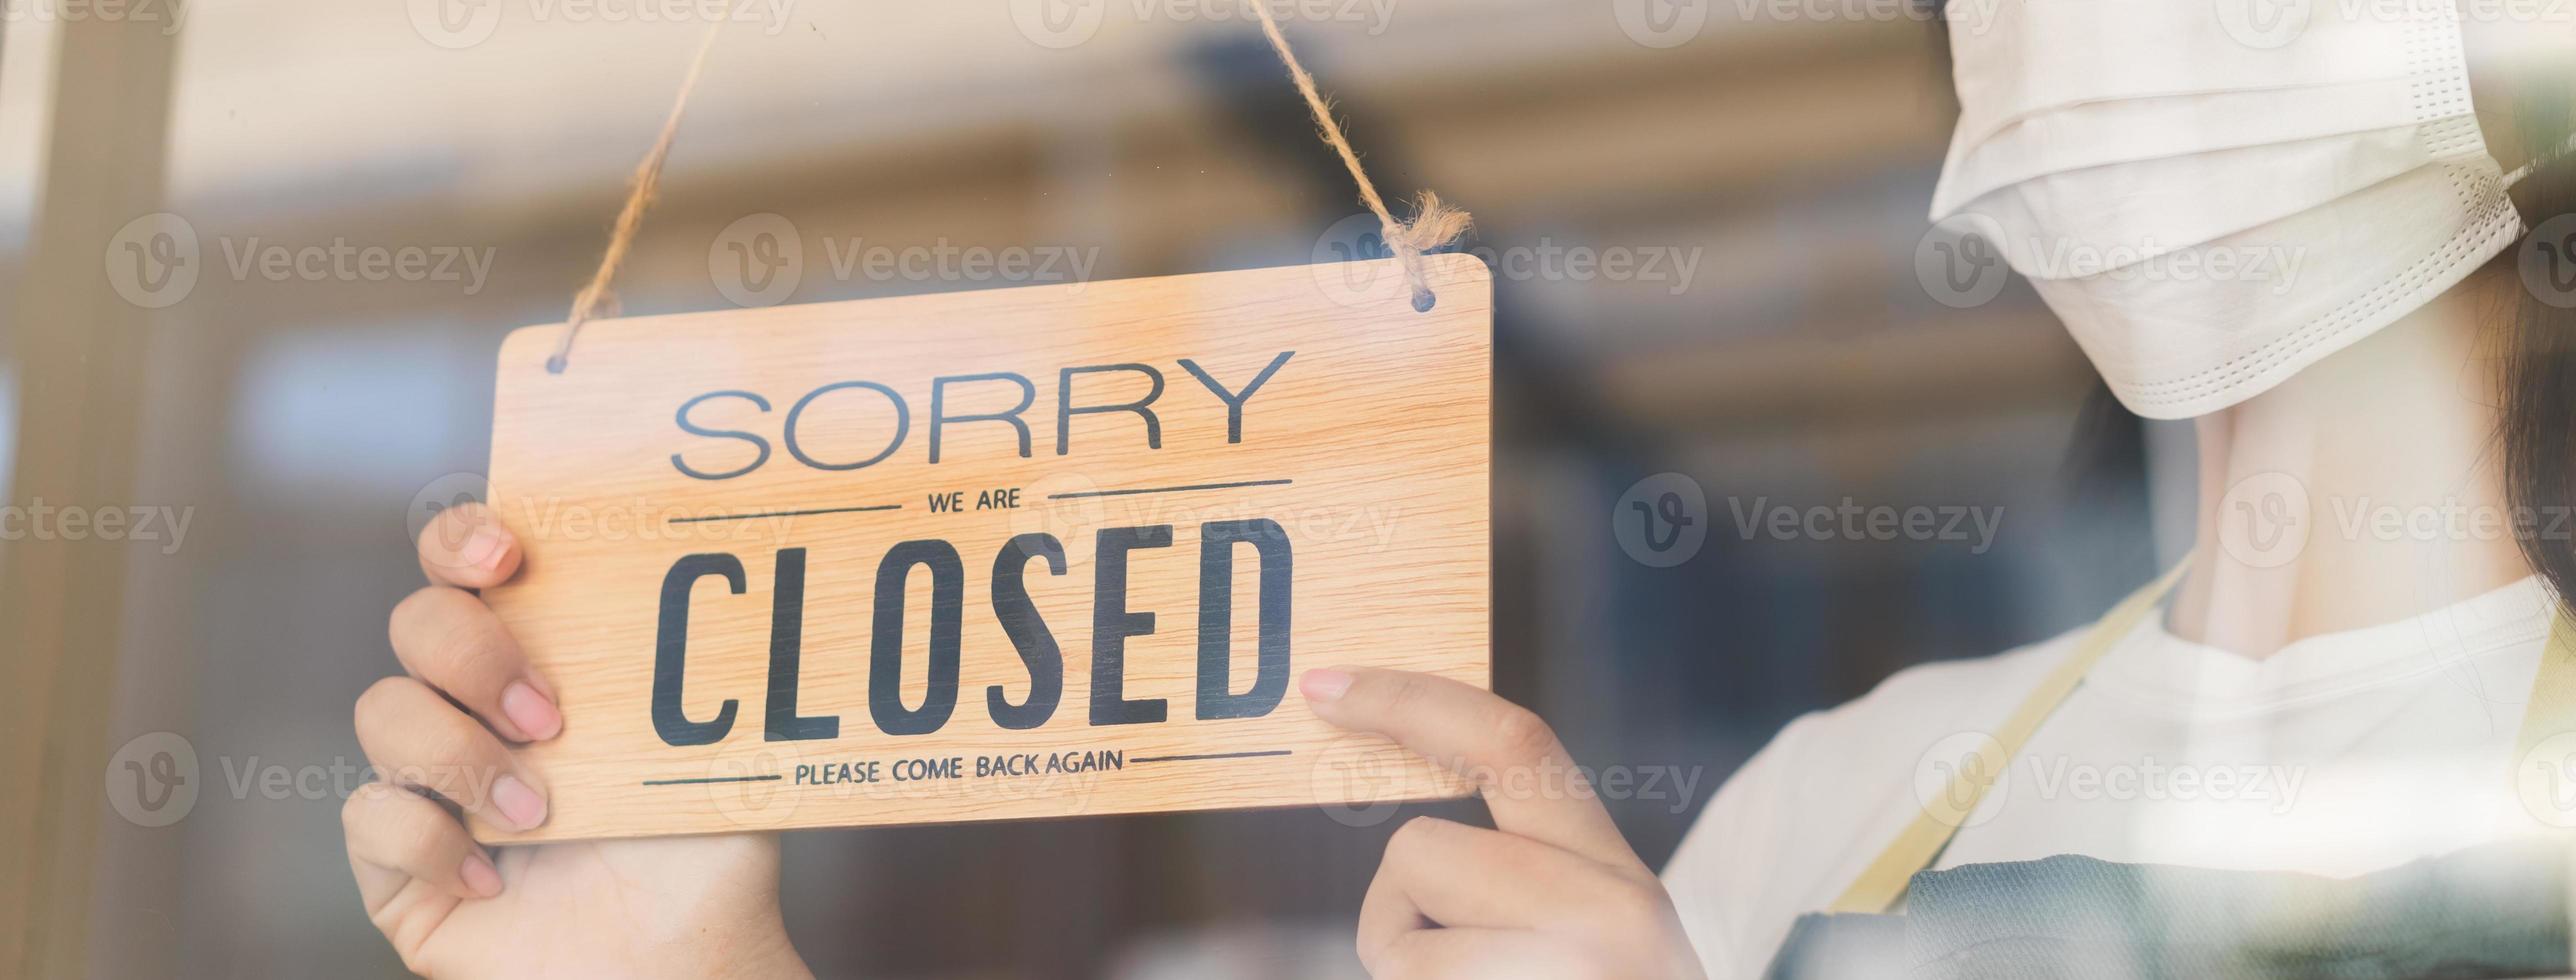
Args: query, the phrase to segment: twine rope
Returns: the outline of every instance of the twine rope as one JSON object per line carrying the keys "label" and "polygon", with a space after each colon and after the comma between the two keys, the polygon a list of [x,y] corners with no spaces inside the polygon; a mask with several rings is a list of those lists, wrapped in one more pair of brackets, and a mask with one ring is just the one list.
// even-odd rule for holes
{"label": "twine rope", "polygon": [[651,149],[638,166],[625,201],[617,217],[599,267],[575,297],[557,347],[545,365],[550,373],[561,373],[568,365],[568,356],[580,328],[593,317],[616,315],[616,302],[611,287],[614,276],[625,259],[655,190],[682,116],[725,20],[719,18],[707,31],[689,65],[674,102]]}
{"label": "twine rope", "polygon": [[[1421,254],[1443,247],[1464,234],[1473,219],[1465,212],[1446,205],[1427,189],[1417,198],[1414,218],[1409,223],[1394,218],[1309,73],[1298,60],[1265,3],[1254,2],[1262,30],[1318,124],[1320,137],[1334,149],[1357,185],[1361,200],[1379,221],[1386,245],[1400,261],[1412,288],[1412,304],[1417,311],[1428,311],[1437,300],[1427,281]],[[597,270],[575,297],[557,347],[545,365],[550,373],[562,373],[580,328],[591,319],[616,316],[616,302],[611,286],[641,226],[643,214],[650,204],[687,103],[700,78],[723,22],[719,20],[709,29],[690,62],[672,106],[651,149],[638,166]]]}
{"label": "twine rope", "polygon": [[1300,63],[1269,9],[1269,3],[1256,0],[1248,5],[1257,13],[1264,34],[1285,67],[1319,127],[1319,136],[1336,151],[1358,188],[1360,199],[1380,222],[1385,243],[1402,263],[1413,290],[1414,309],[1427,312],[1435,301],[1423,268],[1422,254],[1445,246],[1465,233],[1472,221],[1470,214],[1444,204],[1428,189],[1419,194],[1412,222],[1399,222],[1391,213],[1310,74]]}

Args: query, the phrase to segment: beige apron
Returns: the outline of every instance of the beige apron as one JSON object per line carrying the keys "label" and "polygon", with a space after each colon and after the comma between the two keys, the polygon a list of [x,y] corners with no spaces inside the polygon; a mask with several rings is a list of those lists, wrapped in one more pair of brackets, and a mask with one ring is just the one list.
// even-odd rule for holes
{"label": "beige apron", "polygon": [[[1932,865],[1994,781],[1976,774],[2002,774],[2038,728],[2073,691],[2099,659],[2157,609],[2190,564],[2188,557],[2179,565],[2119,603],[2086,632],[2073,654],[2051,671],[1979,748],[1977,764],[1957,766],[1947,792],[1940,793],[1868,864],[1826,911],[1838,913],[1884,914],[1896,905],[1914,874]],[[2576,800],[2569,799],[2561,781],[2576,780],[2576,629],[2553,596],[2553,623],[2521,725],[2511,777],[2524,804],[2539,821],[2561,828],[2576,826]]]}

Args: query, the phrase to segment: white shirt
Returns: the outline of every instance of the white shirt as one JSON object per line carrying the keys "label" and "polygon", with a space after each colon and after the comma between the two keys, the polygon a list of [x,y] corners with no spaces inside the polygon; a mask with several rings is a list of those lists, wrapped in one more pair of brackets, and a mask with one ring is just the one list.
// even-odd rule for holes
{"label": "white shirt", "polygon": [[[2035,734],[1939,858],[1941,868],[2072,853],[2121,862],[2293,871],[2344,877],[2548,828],[2524,808],[2510,781],[2519,723],[2550,622],[2548,593],[2535,578],[2403,621],[2301,640],[2260,661],[2172,637],[2154,614],[2113,648]],[[1823,909],[1921,808],[1917,792],[1938,792],[1967,745],[1995,727],[2076,646],[2083,629],[1992,658],[1921,665],[1898,673],[1855,702],[1796,719],[1719,790],[1663,873],[1690,937],[1713,977],[1758,976],[1799,914]]]}

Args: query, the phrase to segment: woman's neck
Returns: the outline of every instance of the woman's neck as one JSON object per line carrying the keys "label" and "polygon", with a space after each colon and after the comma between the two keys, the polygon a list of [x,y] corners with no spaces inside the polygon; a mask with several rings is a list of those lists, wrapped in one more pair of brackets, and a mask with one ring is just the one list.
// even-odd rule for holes
{"label": "woman's neck", "polygon": [[2307,637],[2395,621],[2506,585],[2530,574],[2517,550],[2496,450],[2497,374],[2482,327],[2511,309],[2510,271],[2491,268],[2427,306],[2241,405],[2194,420],[2199,466],[2197,524],[2192,566],[2168,614],[2168,629],[2181,637],[2258,659]]}

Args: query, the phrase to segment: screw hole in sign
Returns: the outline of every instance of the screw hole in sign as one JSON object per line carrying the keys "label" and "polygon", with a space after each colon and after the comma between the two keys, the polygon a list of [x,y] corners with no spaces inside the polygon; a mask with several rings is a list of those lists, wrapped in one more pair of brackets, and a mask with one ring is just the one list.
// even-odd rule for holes
{"label": "screw hole in sign", "polygon": [[[1336,152],[1355,181],[1361,200],[1389,232],[1387,239],[1413,287],[1411,306],[1419,314],[1433,310],[1437,302],[1422,270],[1421,255],[1440,248],[1464,234],[1471,220],[1466,212],[1440,205],[1437,197],[1425,191],[1411,223],[1397,221],[1374,186],[1314,82],[1294,54],[1265,2],[1251,4],[1263,31],[1319,125],[1320,137]],[[576,297],[557,348],[545,363],[549,374],[563,374],[574,339],[586,320],[616,314],[608,307],[611,282],[641,222],[685,108],[724,21],[715,22],[697,49],[658,137],[637,170],[600,265],[591,280]]]}

